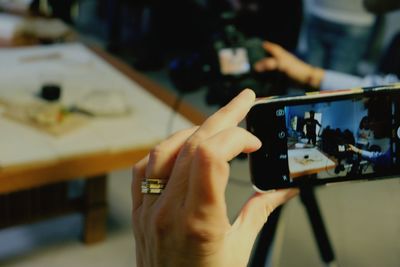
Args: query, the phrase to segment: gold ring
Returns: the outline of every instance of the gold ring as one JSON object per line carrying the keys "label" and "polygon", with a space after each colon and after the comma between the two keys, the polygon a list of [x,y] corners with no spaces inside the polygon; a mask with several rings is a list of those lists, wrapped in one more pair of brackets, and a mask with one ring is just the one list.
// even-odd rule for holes
{"label": "gold ring", "polygon": [[161,194],[161,193],[165,187],[167,182],[167,180],[163,179],[156,179],[150,178],[146,178],[142,181],[141,186],[141,192],[144,194]]}

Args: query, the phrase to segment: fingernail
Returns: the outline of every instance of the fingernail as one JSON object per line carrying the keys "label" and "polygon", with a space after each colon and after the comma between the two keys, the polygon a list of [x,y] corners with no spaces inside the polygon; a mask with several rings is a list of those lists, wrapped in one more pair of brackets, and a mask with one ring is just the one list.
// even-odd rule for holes
{"label": "fingernail", "polygon": [[255,141],[257,145],[257,146],[261,147],[262,146],[262,142],[261,141],[258,137],[254,136],[255,137]]}
{"label": "fingernail", "polygon": [[250,88],[246,88],[240,93],[243,94],[252,94],[255,99],[256,95],[255,92],[251,89]]}

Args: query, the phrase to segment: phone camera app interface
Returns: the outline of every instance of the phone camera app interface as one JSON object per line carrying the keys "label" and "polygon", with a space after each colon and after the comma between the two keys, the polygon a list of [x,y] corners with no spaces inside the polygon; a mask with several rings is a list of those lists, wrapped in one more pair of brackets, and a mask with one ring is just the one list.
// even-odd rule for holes
{"label": "phone camera app interface", "polygon": [[319,179],[338,177],[345,177],[352,178],[377,175],[392,171],[397,164],[397,150],[398,140],[396,132],[398,126],[397,105],[392,97],[378,96],[374,97],[360,97],[356,99],[341,100],[312,104],[285,106],[285,115],[287,134],[288,161],[290,177],[294,180],[298,177],[308,176],[312,175]]}

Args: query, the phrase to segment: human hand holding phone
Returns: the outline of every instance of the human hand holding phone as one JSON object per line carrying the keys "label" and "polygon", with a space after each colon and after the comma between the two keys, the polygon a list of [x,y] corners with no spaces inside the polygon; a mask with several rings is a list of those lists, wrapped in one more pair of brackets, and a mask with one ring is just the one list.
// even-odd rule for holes
{"label": "human hand holding phone", "polygon": [[[137,266],[192,266],[217,267],[246,266],[258,233],[263,226],[269,214],[277,207],[297,194],[297,190],[279,190],[267,193],[256,193],[245,203],[236,220],[231,224],[228,218],[225,191],[229,177],[229,161],[241,152],[249,153],[258,149],[262,145],[256,137],[238,125],[254,103],[255,95],[251,90],[245,90],[228,104],[207,119],[201,126],[179,132],[157,145],[145,158],[135,165],[132,187],[133,219],[133,229],[136,241]],[[160,194],[143,193],[141,188],[146,178],[154,180],[161,180],[166,185]]]}

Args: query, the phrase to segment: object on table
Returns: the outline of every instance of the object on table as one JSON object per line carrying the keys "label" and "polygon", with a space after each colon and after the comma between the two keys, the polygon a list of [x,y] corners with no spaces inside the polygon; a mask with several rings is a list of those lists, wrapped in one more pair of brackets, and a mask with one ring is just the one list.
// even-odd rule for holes
{"label": "object on table", "polygon": [[73,32],[69,26],[59,19],[52,18],[32,17],[19,16],[8,14],[0,13],[0,45],[7,46],[13,46],[44,43],[52,43],[60,41],[67,41],[73,39]]}
{"label": "object on table", "polygon": [[99,90],[93,90],[86,95],[80,100],[75,103],[74,109],[96,116],[119,116],[128,114],[131,112],[131,108],[126,100],[126,98],[122,92],[115,91]]}
{"label": "object on table", "polygon": [[22,31],[23,23],[23,19],[20,17],[12,15],[0,13],[0,39],[4,41],[5,42],[10,42]]}
{"label": "object on table", "polygon": [[3,116],[13,120],[33,127],[43,132],[56,136],[61,136],[79,128],[87,124],[89,118],[81,114],[71,113],[61,104],[57,102],[49,102],[37,99],[30,102],[21,103],[15,102],[5,99],[0,99],[0,101],[4,107]]}
{"label": "object on table", "polygon": [[21,13],[27,13],[29,10],[30,6],[33,1],[34,0],[0,0],[0,8],[5,10],[7,11]]}
{"label": "object on table", "polygon": [[60,99],[61,95],[61,87],[57,84],[44,84],[41,89],[40,95],[39,96],[44,100],[52,102],[57,101]]}

